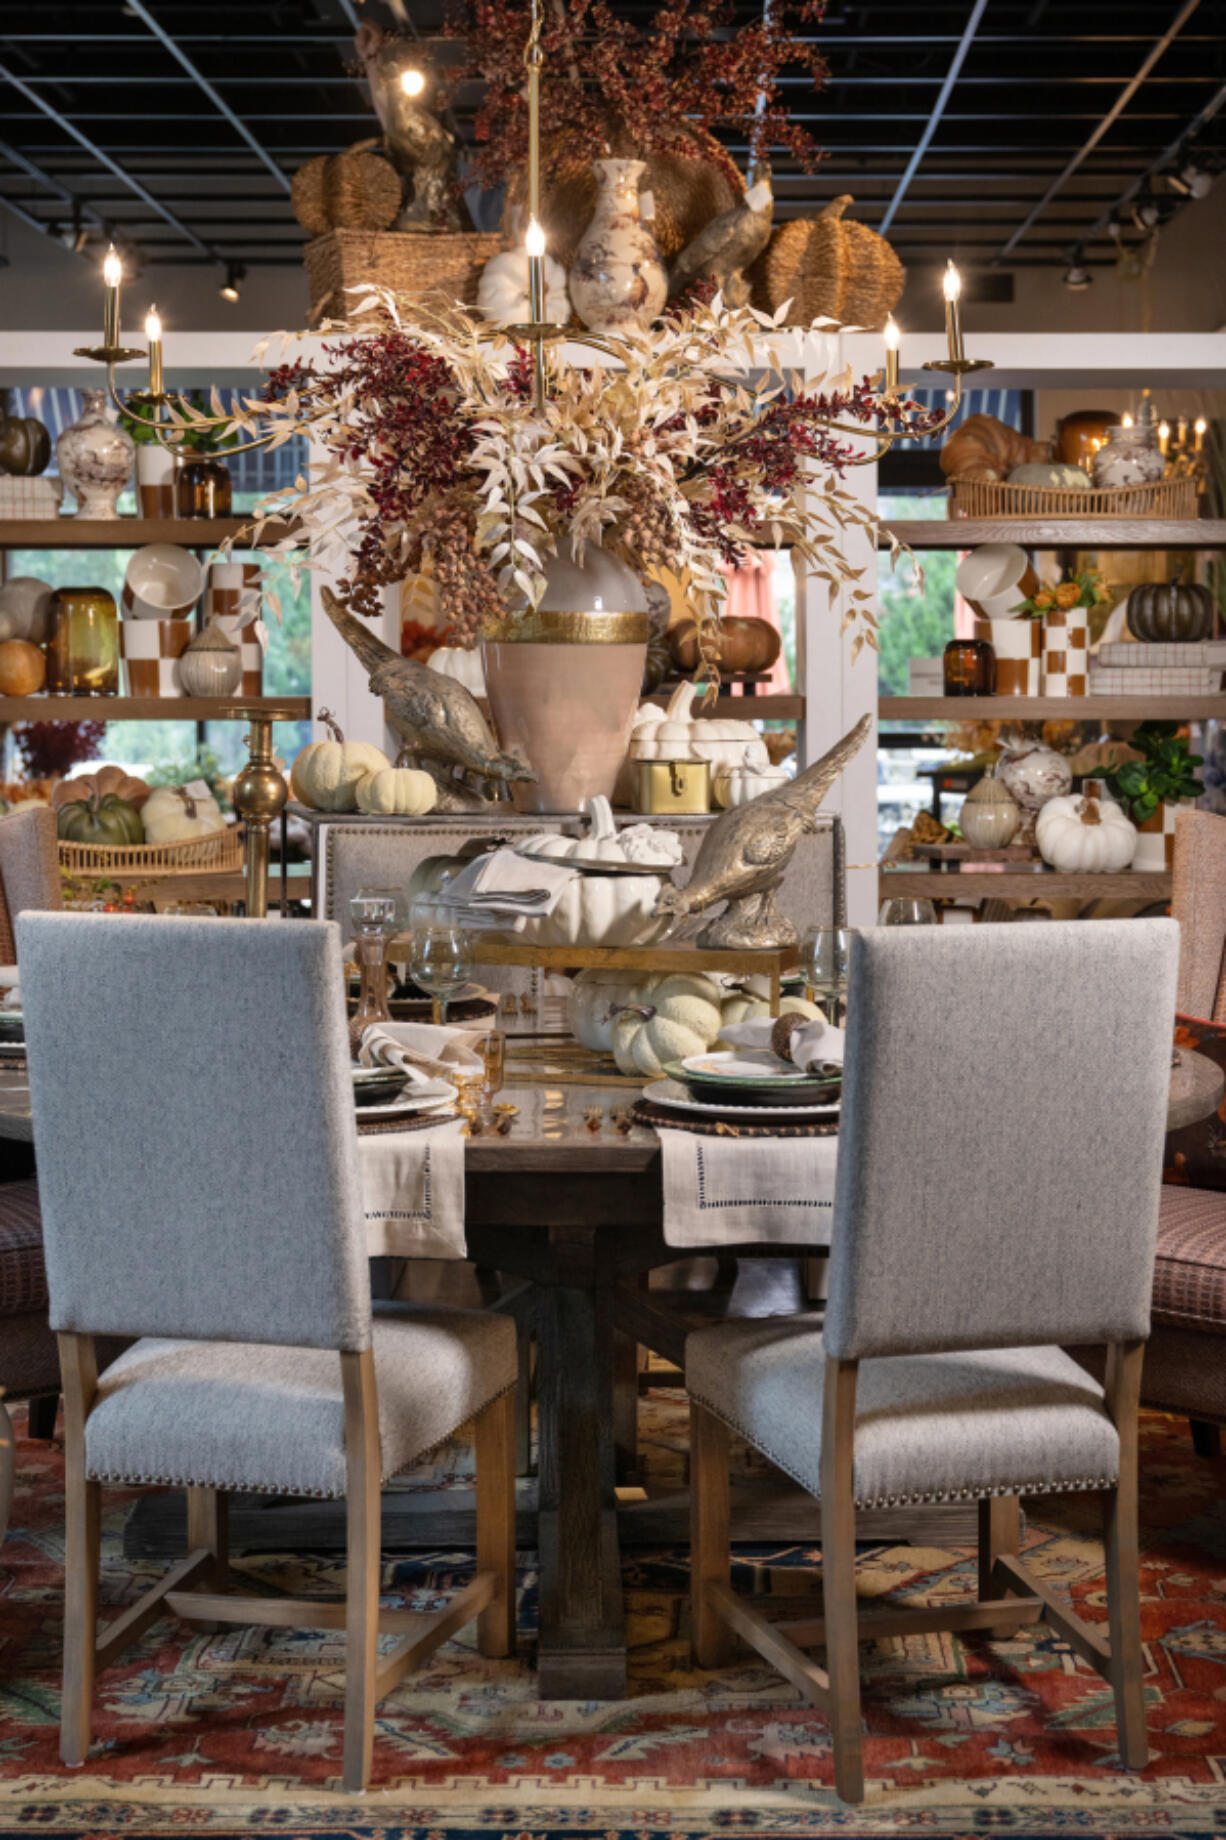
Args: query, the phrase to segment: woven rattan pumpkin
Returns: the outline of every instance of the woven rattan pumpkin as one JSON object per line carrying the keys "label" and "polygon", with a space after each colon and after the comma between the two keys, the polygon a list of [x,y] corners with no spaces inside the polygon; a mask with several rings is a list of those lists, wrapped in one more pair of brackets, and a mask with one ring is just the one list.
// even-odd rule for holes
{"label": "woven rattan pumpkin", "polygon": [[296,219],[316,237],[334,228],[348,229],[385,230],[392,224],[401,206],[402,186],[399,175],[382,155],[372,150],[378,142],[365,141],[341,153],[314,158],[299,168],[293,179],[291,201]]}
{"label": "woven rattan pumpkin", "polygon": [[[669,261],[712,219],[733,206],[745,188],[728,154],[710,134],[691,124],[684,131],[694,150],[692,157],[672,152],[643,152],[622,129],[610,123],[604,147],[594,148],[585,134],[564,132],[548,137],[542,145],[541,216],[550,254],[568,268],[593,214],[599,189],[593,163],[597,157],[640,158],[647,166],[639,187],[653,196],[656,216],[647,225],[663,257]],[[513,241],[522,232],[527,196],[526,172],[520,170],[508,183],[503,222],[504,235]]]}
{"label": "woven rattan pumpkin", "polygon": [[821,317],[845,325],[879,330],[900,299],[904,282],[903,267],[889,243],[868,227],[843,216],[853,199],[845,194],[831,201],[816,219],[794,218],[779,226],[763,254],[749,272],[756,296],[773,313],[790,299],[789,325],[806,325]]}

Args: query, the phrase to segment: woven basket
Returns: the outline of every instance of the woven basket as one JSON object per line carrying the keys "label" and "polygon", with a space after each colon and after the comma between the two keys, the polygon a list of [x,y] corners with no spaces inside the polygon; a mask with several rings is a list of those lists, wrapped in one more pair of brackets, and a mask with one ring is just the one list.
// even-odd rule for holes
{"label": "woven basket", "polygon": [[951,480],[948,511],[951,518],[1002,519],[1033,519],[1047,517],[1193,519],[1198,515],[1196,482],[1191,479],[1175,479],[1110,488],[1061,488],[983,481]]}
{"label": "woven basket", "polygon": [[[670,260],[715,217],[733,206],[745,188],[723,147],[703,129],[687,124],[685,131],[694,148],[691,156],[670,152],[641,152],[611,120],[605,139],[609,158],[642,158],[646,168],[639,189],[652,195],[656,214],[646,225],[665,260]],[[548,136],[542,147],[542,192],[541,219],[547,235],[549,252],[568,269],[594,212],[598,190],[593,148],[587,136],[576,131]],[[508,182],[502,226],[508,242],[520,237],[526,217],[527,177],[522,168]]]}
{"label": "woven basket", "polygon": [[832,200],[816,219],[796,218],[781,224],[749,273],[755,296],[772,314],[791,299],[788,325],[807,325],[820,318],[873,330],[880,329],[900,299],[904,283],[904,269],[890,244],[871,229],[843,216],[853,198],[848,194]]}
{"label": "woven basket", "polygon": [[233,826],[215,834],[172,843],[115,846],[87,844],[59,840],[58,849],[61,869],[72,874],[135,878],[235,871],[241,869],[243,862],[242,834]]}
{"label": "woven basket", "polygon": [[308,323],[314,325],[327,316],[367,330],[384,317],[373,313],[357,318],[352,315],[353,299],[345,290],[378,285],[402,295],[407,303],[443,308],[475,302],[480,273],[487,260],[504,246],[499,233],[417,234],[336,229],[306,244],[305,258],[311,296]]}
{"label": "woven basket", "polygon": [[386,230],[394,221],[401,206],[403,186],[399,174],[381,154],[372,150],[379,142],[360,142],[343,152],[311,159],[296,171],[292,184],[291,201],[296,218],[314,236],[321,236],[331,229]]}

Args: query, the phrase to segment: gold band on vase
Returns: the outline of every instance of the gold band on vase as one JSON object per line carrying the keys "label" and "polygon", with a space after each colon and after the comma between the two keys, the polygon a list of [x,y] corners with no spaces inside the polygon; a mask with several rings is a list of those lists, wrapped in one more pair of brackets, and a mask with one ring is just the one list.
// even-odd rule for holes
{"label": "gold band on vase", "polygon": [[509,643],[612,645],[646,643],[651,628],[647,612],[615,611],[536,610],[499,621],[486,621],[480,635],[486,642]]}

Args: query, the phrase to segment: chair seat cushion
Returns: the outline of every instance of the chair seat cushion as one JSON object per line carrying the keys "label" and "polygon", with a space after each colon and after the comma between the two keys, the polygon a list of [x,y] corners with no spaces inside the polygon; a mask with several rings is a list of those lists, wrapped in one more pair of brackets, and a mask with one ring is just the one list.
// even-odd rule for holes
{"label": "chair seat cushion", "polygon": [[47,1309],[48,1294],[37,1183],[34,1178],[0,1184],[0,1317]]}
{"label": "chair seat cushion", "polygon": [[[340,1357],[336,1352],[268,1345],[141,1339],[115,1361],[100,1379],[97,1403],[86,1421],[86,1466],[89,1477],[108,1482],[145,1482],[321,1497],[343,1497],[346,1488],[345,1423]],[[471,1311],[395,1305],[377,1309],[373,1323],[373,1350],[377,1381],[382,1474],[385,1479],[412,1463],[516,1382],[516,1331],[510,1318]]]}
{"label": "chair seat cushion", "polygon": [[[1098,1383],[1058,1347],[1043,1347],[868,1359],[860,1364],[857,1393],[854,1484],[856,1505],[863,1508],[1010,1494],[1033,1494],[1111,1486],[1118,1473],[1119,1444]],[[699,1331],[686,1339],[686,1384],[692,1398],[706,1406],[809,1492],[820,1496],[824,1349],[817,1315],[739,1321]]]}
{"label": "chair seat cushion", "polygon": [[1226,1334],[1226,1192],[1169,1185],[1162,1188],[1152,1308],[1154,1322]]}

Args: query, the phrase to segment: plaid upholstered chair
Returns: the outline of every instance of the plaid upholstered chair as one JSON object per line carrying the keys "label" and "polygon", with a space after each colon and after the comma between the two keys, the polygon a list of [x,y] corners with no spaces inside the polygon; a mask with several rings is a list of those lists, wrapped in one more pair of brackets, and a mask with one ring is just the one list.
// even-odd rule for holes
{"label": "plaid upholstered chair", "polygon": [[[338,932],[333,924],[26,914],[18,927],[51,1310],[61,1349],[66,1417],[66,1594],[62,1760],[79,1765],[89,1750],[93,1677],[167,1610],[197,1621],[343,1629],[347,1659],[343,1784],[356,1792],[369,1780],[375,1704],[450,1633],[477,1616],[481,1651],[504,1656],[514,1641],[514,1504],[510,1418],[517,1359],[513,1323],[488,1314],[398,1305],[372,1314]],[[436,1615],[380,1610],[380,1484],[474,1417],[477,1423],[477,1577]],[[348,1499],[348,1570],[344,1603],[228,1595],[224,1504],[235,1489]],[[96,1635],[101,1485],[162,1482],[187,1491],[189,1554],[144,1596]],[[93,1339],[100,1332],[141,1337],[99,1377]],[[377,1654],[381,1632],[404,1637],[392,1653]]]}
{"label": "plaid upholstered chair", "polygon": [[[1194,1173],[1191,1185],[1167,1185],[1162,1192],[1153,1300],[1153,1333],[1147,1348],[1141,1391],[1145,1405],[1188,1416],[1196,1449],[1204,1455],[1218,1454],[1226,1405],[1226,1189],[1196,1186]],[[1223,1046],[1219,1058],[1226,1058],[1226,817],[1194,810],[1179,813],[1176,824],[1172,913],[1182,926],[1177,1006],[1180,1016],[1220,1025]]]}
{"label": "plaid upholstered chair", "polygon": [[[1146,1762],[1137,1571],[1137,1411],[1157,1223],[1179,932],[1167,919],[1006,928],[873,930],[855,941],[827,1315],[735,1322],[692,1334],[686,1348],[686,1379],[691,1398],[692,1604],[695,1657],[705,1667],[722,1664],[737,1633],[829,1714],[837,1791],[846,1802],[863,1798],[857,1641],[945,1628],[1003,1633],[1043,1618],[1112,1684],[1123,1763],[1135,1770]],[[775,1625],[729,1588],[729,1441],[734,1431],[822,1501],[823,1615]],[[935,1608],[890,1605],[859,1615],[855,1579],[855,1510],[954,1499],[980,1501],[979,1601]],[[1019,1496],[1073,1490],[1104,1493],[1110,1635],[1083,1622],[1019,1561]],[[1068,1342],[1108,1348],[1105,1388],[1063,1351]],[[825,1646],[825,1670],[803,1651]]]}

